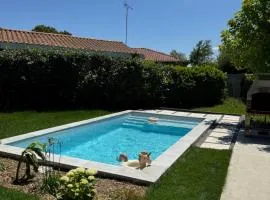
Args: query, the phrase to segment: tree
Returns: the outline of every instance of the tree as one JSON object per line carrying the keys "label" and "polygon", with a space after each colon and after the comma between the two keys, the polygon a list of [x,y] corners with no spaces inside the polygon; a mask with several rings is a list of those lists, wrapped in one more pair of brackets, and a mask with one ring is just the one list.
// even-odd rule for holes
{"label": "tree", "polygon": [[35,26],[32,30],[33,31],[39,32],[52,33],[61,34],[68,35],[72,35],[72,34],[65,30],[63,31],[59,31],[55,28],[50,26],[40,25]]}
{"label": "tree", "polygon": [[180,52],[175,51],[177,50],[172,50],[170,53],[171,56],[179,60],[179,61],[182,65],[186,66],[190,63],[189,62],[185,54]]}
{"label": "tree", "polygon": [[192,51],[190,55],[190,63],[193,65],[204,65],[211,62],[212,61],[212,57],[213,53],[211,42],[210,40],[204,40],[206,41],[200,40],[196,45],[196,46]]}
{"label": "tree", "polygon": [[270,6],[270,0],[243,0],[242,7],[240,11],[236,13],[233,19],[229,20],[228,25],[228,29],[223,31],[221,35],[223,44],[221,45],[221,49],[225,49],[228,53],[231,58],[232,62],[240,69],[243,65],[254,72],[270,72]]}
{"label": "tree", "polygon": [[65,30],[64,31],[60,31],[59,34],[69,35],[73,35],[71,33]]}
{"label": "tree", "polygon": [[218,68],[222,71],[230,74],[241,73],[245,71],[247,69],[241,68],[241,69],[236,67],[232,62],[231,59],[230,55],[224,50],[221,50],[219,53],[219,54],[217,58]]}

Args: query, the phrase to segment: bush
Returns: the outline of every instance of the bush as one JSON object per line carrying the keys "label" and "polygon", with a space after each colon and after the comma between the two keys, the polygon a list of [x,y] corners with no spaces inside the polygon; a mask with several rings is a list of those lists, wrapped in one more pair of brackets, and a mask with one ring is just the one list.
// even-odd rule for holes
{"label": "bush", "polygon": [[58,193],[58,198],[63,199],[84,200],[89,199],[89,200],[93,199],[96,193],[94,181],[95,181],[95,179],[94,175],[96,174],[96,170],[90,169],[86,170],[83,168],[78,168],[76,169],[71,170],[66,174],[67,175],[60,178],[60,185],[61,183]]}
{"label": "bush", "polygon": [[157,106],[178,107],[190,107],[206,105],[211,105],[217,103],[222,100],[225,94],[226,82],[226,77],[224,73],[214,67],[209,66],[186,68],[188,67],[158,66],[149,66],[145,68],[143,73],[145,82],[144,87],[145,85],[144,91],[147,93],[143,96],[146,98],[147,96],[149,102]]}
{"label": "bush", "polygon": [[0,52],[0,110],[29,109],[43,110],[50,109],[90,108],[121,109],[154,108],[159,106],[176,107],[206,106],[218,102],[223,98],[225,86],[225,75],[220,71],[212,67],[195,67],[189,68],[185,67],[163,66],[159,64],[143,62],[136,58],[132,59],[117,58],[113,58],[97,54],[93,55],[85,52],[75,51],[44,50],[30,49],[23,49],[15,50],[7,49]]}
{"label": "bush", "polygon": [[57,173],[52,173],[48,175],[43,178],[43,181],[41,186],[41,190],[44,191],[45,191],[54,196],[57,196],[60,186],[60,175]]}

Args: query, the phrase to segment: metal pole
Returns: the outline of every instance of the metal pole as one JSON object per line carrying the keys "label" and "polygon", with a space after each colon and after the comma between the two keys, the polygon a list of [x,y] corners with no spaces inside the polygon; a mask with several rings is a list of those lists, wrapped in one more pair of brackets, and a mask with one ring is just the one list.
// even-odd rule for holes
{"label": "metal pole", "polygon": [[125,42],[127,46],[128,38],[128,13],[130,8],[132,11],[133,8],[127,4],[126,0],[124,3],[124,7],[126,8],[126,35]]}
{"label": "metal pole", "polygon": [[130,8],[126,7],[126,37],[125,42],[127,46],[127,44],[128,30],[128,9]]}

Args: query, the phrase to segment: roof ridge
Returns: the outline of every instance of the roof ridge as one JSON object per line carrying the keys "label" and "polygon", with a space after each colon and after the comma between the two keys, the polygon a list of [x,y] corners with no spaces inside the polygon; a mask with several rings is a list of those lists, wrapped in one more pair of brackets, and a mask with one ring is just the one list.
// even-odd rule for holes
{"label": "roof ridge", "polygon": [[109,42],[115,42],[125,44],[123,45],[127,46],[124,42],[120,41],[112,40],[99,39],[93,38],[82,37],[70,35],[68,35],[57,33],[53,33],[41,32],[35,31],[23,30],[13,29],[5,28],[1,27],[0,30],[13,31],[23,32],[30,33],[34,33],[48,35],[55,35],[64,37],[68,37],[82,39],[95,40]]}

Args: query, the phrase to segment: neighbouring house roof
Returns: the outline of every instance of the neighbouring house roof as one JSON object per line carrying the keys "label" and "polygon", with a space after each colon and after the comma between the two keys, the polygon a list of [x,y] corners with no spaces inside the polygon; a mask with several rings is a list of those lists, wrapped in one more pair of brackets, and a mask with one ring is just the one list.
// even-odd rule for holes
{"label": "neighbouring house roof", "polygon": [[35,45],[55,47],[62,47],[67,48],[80,49],[94,51],[112,52],[119,53],[137,53],[131,48],[130,48],[122,42],[116,41],[112,41],[96,39],[78,37],[60,34],[48,33],[39,32],[31,31],[15,30],[0,28],[0,43],[24,44],[31,45]]}
{"label": "neighbouring house roof", "polygon": [[167,54],[153,50],[145,48],[132,48],[139,54],[145,55],[144,56],[146,61],[147,60],[158,62],[179,62],[179,60]]}

